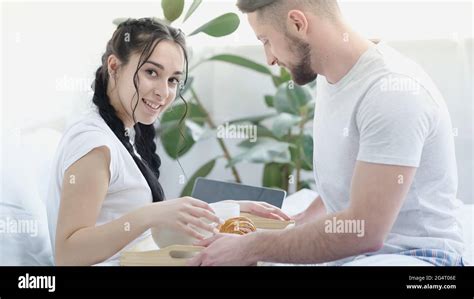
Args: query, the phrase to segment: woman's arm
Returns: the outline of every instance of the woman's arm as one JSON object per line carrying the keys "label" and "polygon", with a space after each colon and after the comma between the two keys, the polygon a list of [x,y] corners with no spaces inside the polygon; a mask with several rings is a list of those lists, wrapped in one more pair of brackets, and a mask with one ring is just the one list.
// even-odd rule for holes
{"label": "woman's arm", "polygon": [[94,149],[86,155],[77,161],[66,170],[63,181],[60,206],[57,224],[55,265],[92,265],[103,261],[111,257],[151,227],[158,227],[171,226],[199,239],[205,238],[187,224],[192,224],[200,228],[213,232],[216,228],[204,222],[200,218],[204,217],[211,221],[218,222],[218,217],[213,214],[211,209],[206,203],[187,197],[147,205],[106,224],[96,226],[96,221],[108,190],[110,175],[109,171],[110,153],[107,147],[100,147]]}
{"label": "woman's arm", "polygon": [[108,189],[110,176],[109,166],[110,162],[110,151],[106,146],[96,148],[70,166],[65,172],[62,186],[61,199],[57,224],[55,261],[57,265],[92,265],[106,260],[144,232],[149,226],[146,215],[146,209],[139,209],[109,223],[95,227],[96,221]]}

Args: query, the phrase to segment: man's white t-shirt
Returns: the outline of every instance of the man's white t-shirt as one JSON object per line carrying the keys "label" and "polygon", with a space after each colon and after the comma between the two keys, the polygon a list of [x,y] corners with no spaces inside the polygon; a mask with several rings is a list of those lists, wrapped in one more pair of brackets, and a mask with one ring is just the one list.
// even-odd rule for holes
{"label": "man's white t-shirt", "polygon": [[[110,180],[107,193],[102,205],[96,224],[98,226],[112,221],[145,205],[152,203],[152,196],[150,188],[135,162],[125,147],[108,126],[95,109],[70,126],[64,133],[57,150],[52,167],[52,175],[49,188],[47,202],[48,223],[53,253],[55,252],[55,242],[56,230],[63,180],[65,172],[70,166],[95,148],[106,146],[109,150],[111,155],[110,164]],[[134,241],[126,246],[122,251],[127,249],[151,235],[148,230]],[[101,264],[118,265],[120,253],[119,252]],[[76,180],[80,180],[80,177],[70,177],[68,182],[72,183]],[[127,227],[124,223],[124,232]]]}
{"label": "man's white t-shirt", "polygon": [[[461,255],[463,251],[463,244],[460,224],[454,215],[460,203],[456,198],[457,188],[457,170],[451,121],[444,99],[430,78],[419,66],[384,43],[380,43],[366,51],[345,77],[335,84],[329,84],[324,76],[319,77],[317,83],[316,105],[314,127],[314,171],[317,189],[329,213],[341,211],[349,207],[351,182],[356,161],[392,165],[417,167],[416,174],[399,214],[379,253],[396,253],[404,250],[426,248],[443,250]],[[398,178],[401,184],[404,178]]]}

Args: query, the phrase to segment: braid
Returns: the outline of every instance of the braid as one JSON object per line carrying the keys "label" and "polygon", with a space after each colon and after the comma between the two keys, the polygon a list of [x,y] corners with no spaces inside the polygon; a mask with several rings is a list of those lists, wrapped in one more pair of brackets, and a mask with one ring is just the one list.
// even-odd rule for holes
{"label": "braid", "polygon": [[148,165],[154,173],[157,178],[161,177],[159,169],[161,165],[161,161],[160,157],[156,153],[157,148],[155,138],[156,133],[153,125],[146,125],[139,123],[136,126],[136,143],[137,151],[144,160],[147,161]]}
{"label": "braid", "polygon": [[[122,120],[118,117],[115,109],[111,104],[106,92],[106,88],[108,81],[108,73],[104,71],[102,67],[99,67],[96,73],[96,78],[94,84],[94,88],[93,103],[97,106],[99,114],[114,133],[127,150],[145,178],[151,190],[152,194],[153,202],[163,201],[164,197],[164,192],[158,180],[159,176],[159,169],[161,162],[159,156],[155,153],[156,149],[156,145],[154,141],[154,129],[152,125],[147,126],[146,130],[139,129],[136,138],[141,144],[137,146],[137,150],[143,161],[134,153],[133,147],[126,132]],[[138,136],[142,131],[147,132],[145,138]]]}

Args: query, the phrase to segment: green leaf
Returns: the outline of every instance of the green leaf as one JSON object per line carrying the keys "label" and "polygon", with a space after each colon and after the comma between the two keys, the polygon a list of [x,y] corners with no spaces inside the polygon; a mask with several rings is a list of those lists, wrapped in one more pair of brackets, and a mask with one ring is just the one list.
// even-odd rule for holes
{"label": "green leaf", "polygon": [[299,86],[292,83],[285,83],[279,87],[276,95],[274,101],[274,105],[278,112],[284,112],[295,115],[301,116],[301,107],[305,106],[309,102],[312,100],[311,92],[305,87]]}
{"label": "green leaf", "polygon": [[169,121],[165,123],[160,123],[160,126],[158,130],[157,129],[157,134],[161,135],[162,134],[166,133],[170,130],[174,130],[179,124],[180,121],[178,120],[172,120],[174,121]]}
{"label": "green leaf", "polygon": [[269,68],[263,65],[243,57],[238,56],[230,54],[223,54],[221,55],[217,55],[212,57],[207,60],[212,61],[218,61],[230,63],[236,65],[250,69],[255,71],[261,73],[268,75],[272,75],[272,73]]}
{"label": "green leaf", "polygon": [[204,127],[189,119],[188,118],[185,122],[186,127],[189,131],[192,138],[195,142],[199,141],[202,137],[203,135],[206,131]]}
{"label": "green leaf", "polygon": [[283,189],[283,185],[282,183],[284,179],[283,176],[282,165],[280,164],[274,163],[270,163],[265,165],[263,172],[263,176],[262,181],[263,187],[275,188],[275,187]]}
{"label": "green leaf", "polygon": [[300,108],[300,111],[303,118],[303,123],[308,123],[306,122],[311,121],[314,119],[315,107],[315,101],[314,99],[310,101],[307,104]]}
{"label": "green leaf", "polygon": [[185,104],[180,103],[171,107],[165,112],[161,118],[160,124],[163,125],[169,122],[174,121],[181,120],[184,116],[189,119],[197,123],[201,126],[205,124],[206,119],[206,115],[198,105],[194,103],[187,103],[187,112],[185,116],[186,108]]}
{"label": "green leaf", "polygon": [[309,103],[308,104],[308,108],[309,106],[308,111],[307,118],[308,120],[312,120],[314,119],[315,107],[315,102],[313,101]]}
{"label": "green leaf", "polygon": [[170,23],[174,21],[180,17],[183,11],[184,7],[184,0],[162,0],[161,4],[164,14],[165,17]]}
{"label": "green leaf", "polygon": [[272,79],[274,86],[278,88],[279,87],[284,83],[281,79],[280,77],[276,76],[272,76]]}
{"label": "green leaf", "polygon": [[311,171],[313,170],[313,139],[311,135],[305,135],[298,136],[293,136],[290,142],[295,146],[290,148],[292,162],[296,165],[299,162],[300,167],[304,170]]}
{"label": "green leaf", "polygon": [[288,86],[287,84],[283,84],[278,88],[277,93],[275,97],[274,102],[275,107],[279,113],[284,113],[282,112],[298,115],[298,110],[295,104],[291,99],[289,96],[288,90]]}
{"label": "green leaf", "polygon": [[300,140],[298,147],[300,151],[300,155],[302,163],[301,162],[302,169],[310,171],[314,170],[313,169],[313,137],[310,135],[303,135]]}
{"label": "green leaf", "polygon": [[294,126],[299,124],[301,121],[301,117],[294,115],[286,113],[281,113],[273,119],[272,131],[275,136],[279,138],[281,138],[289,132]]}
{"label": "green leaf", "polygon": [[195,11],[200,5],[202,2],[202,0],[194,0],[192,4],[188,10],[188,12],[186,14],[183,22],[185,22]]}
{"label": "green leaf", "polygon": [[188,109],[185,120],[181,121],[186,112],[186,108],[184,104],[179,104],[172,107],[165,112],[162,117],[160,123],[159,135],[164,148],[167,154],[174,159],[181,157],[188,152],[199,138],[200,133],[197,128],[204,126],[206,117],[198,105],[191,103],[187,104]]}
{"label": "green leaf", "polygon": [[288,177],[285,177],[285,167],[289,167],[289,173],[293,172],[293,167],[287,164],[274,163],[270,163],[265,165],[263,172],[262,185],[264,186],[262,187],[277,188],[285,190],[288,183]]}
{"label": "green leaf", "polygon": [[180,125],[159,134],[160,138],[164,148],[166,152],[171,158],[176,159],[181,157],[189,151],[195,143],[193,138],[192,133],[186,126]]}
{"label": "green leaf", "polygon": [[[308,180],[302,180],[304,181],[300,181],[300,190],[303,189],[312,189],[311,185],[314,184],[314,181]],[[297,191],[299,191],[298,189]]]}
{"label": "green leaf", "polygon": [[216,159],[210,161],[197,170],[189,180],[183,189],[181,193],[180,197],[189,196],[190,196],[195,182],[197,178],[201,177],[205,177],[210,174],[214,167],[216,162]]}
{"label": "green leaf", "polygon": [[242,118],[234,120],[229,121],[229,124],[233,124],[244,123],[249,122],[254,124],[258,124],[263,121],[269,118],[276,116],[275,112],[271,114],[268,114],[260,116],[256,116],[252,117]]}
{"label": "green leaf", "polygon": [[275,139],[277,139],[276,136],[274,136],[273,132],[264,126],[260,125],[257,125],[257,138],[262,138],[267,137]]}
{"label": "green leaf", "polygon": [[292,80],[291,74],[287,71],[287,69],[283,67],[281,67],[280,70],[280,77],[283,82],[287,82],[291,80]]}
{"label": "green leaf", "polygon": [[[262,138],[268,138],[277,139],[270,130],[265,127],[261,125],[257,125],[257,141]],[[249,149],[255,146],[256,142],[252,142],[254,141],[247,139],[249,140],[245,140],[238,144],[239,147]]]}
{"label": "green leaf", "polygon": [[292,79],[291,76],[291,75],[284,67],[280,68],[280,76],[273,76],[272,79],[274,84],[277,88],[282,85],[282,84],[287,83]]}
{"label": "green leaf", "polygon": [[113,24],[117,26],[118,26],[122,23],[128,20],[130,18],[122,17],[120,18],[116,18],[113,20]]}
{"label": "green leaf", "polygon": [[228,35],[236,31],[240,24],[240,20],[236,13],[228,13],[216,18],[209,22],[203,25],[188,35],[192,36],[201,32],[202,32],[214,37],[220,37]]}
{"label": "green leaf", "polygon": [[240,162],[259,163],[287,163],[291,162],[291,157],[289,149],[291,145],[287,143],[281,142],[274,139],[268,138],[259,138],[253,147],[247,149],[242,153],[234,157],[229,163],[227,167],[233,166]]}
{"label": "green leaf", "polygon": [[273,108],[274,106],[274,97],[269,95],[266,95],[265,97],[265,101],[266,105],[270,108]]}

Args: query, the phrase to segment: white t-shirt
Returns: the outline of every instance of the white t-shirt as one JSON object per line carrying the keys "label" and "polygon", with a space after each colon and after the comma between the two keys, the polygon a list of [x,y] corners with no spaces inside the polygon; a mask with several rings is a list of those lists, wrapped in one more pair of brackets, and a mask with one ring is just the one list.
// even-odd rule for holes
{"label": "white t-shirt", "polygon": [[[52,246],[54,254],[56,230],[64,173],[70,166],[95,148],[103,146],[107,146],[111,154],[110,165],[110,178],[109,187],[96,222],[96,226],[110,222],[145,205],[152,203],[152,196],[151,191],[144,177],[126,148],[115,135],[95,109],[73,124],[65,131],[54,158],[52,169],[52,177],[49,188],[47,203],[48,223]],[[122,251],[126,250],[140,241],[150,236],[150,231],[148,230],[134,241],[126,246]],[[120,252],[100,264],[118,265]],[[70,177],[70,182],[81,178]]]}
{"label": "white t-shirt", "polygon": [[314,171],[317,189],[329,213],[343,210],[349,207],[351,182],[356,161],[393,165],[417,167],[416,175],[397,218],[379,253],[393,253],[416,248],[428,248],[444,250],[459,254],[463,253],[463,244],[460,224],[454,215],[461,202],[456,199],[457,187],[457,170],[451,121],[444,99],[428,75],[414,62],[406,58],[383,42],[367,50],[345,77],[335,84],[329,84],[324,76],[318,77],[314,129]]}

